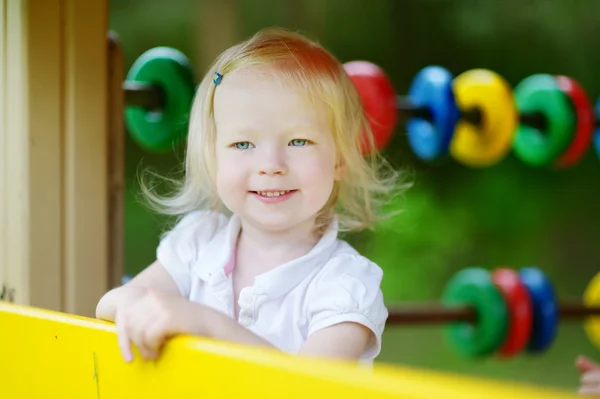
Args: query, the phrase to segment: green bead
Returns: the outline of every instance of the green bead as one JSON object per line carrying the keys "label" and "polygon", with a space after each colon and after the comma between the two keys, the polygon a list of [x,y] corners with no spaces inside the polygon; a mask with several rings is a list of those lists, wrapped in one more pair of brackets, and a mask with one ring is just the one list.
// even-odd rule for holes
{"label": "green bead", "polygon": [[519,124],[513,144],[515,155],[527,164],[534,166],[545,166],[550,164],[563,153],[572,140],[575,129],[575,116],[567,95],[561,90],[556,80],[552,75],[544,74],[537,74],[528,77],[519,83],[514,91],[518,110],[520,114],[537,112],[543,114],[546,120],[546,127],[543,131],[535,127]]}
{"label": "green bead", "polygon": [[476,320],[474,324],[467,322],[457,322],[449,324],[446,328],[446,335],[452,345],[459,353],[468,357],[480,357],[488,355],[500,348],[508,332],[508,309],[502,296],[495,286],[488,271],[481,268],[469,268],[460,271],[450,279],[444,290],[442,297],[443,304],[450,307],[455,306],[472,306],[476,312]]}
{"label": "green bead", "polygon": [[157,110],[149,110],[142,107],[129,105],[125,107],[125,122],[131,136],[141,147],[153,151],[161,151],[170,148],[186,136],[190,112],[195,90],[193,71],[187,58],[180,51],[167,47],[158,47],[149,50],[142,54],[133,64],[127,76],[126,80],[159,85],[165,94],[165,101],[163,109]]}

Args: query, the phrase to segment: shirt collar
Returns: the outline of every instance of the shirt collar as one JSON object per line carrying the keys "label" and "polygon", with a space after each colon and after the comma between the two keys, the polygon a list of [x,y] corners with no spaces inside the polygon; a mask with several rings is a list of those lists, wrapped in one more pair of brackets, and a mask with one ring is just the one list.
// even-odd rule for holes
{"label": "shirt collar", "polygon": [[222,272],[224,267],[231,259],[231,257],[234,253],[234,247],[241,228],[239,217],[233,215],[230,219],[225,229],[219,230],[213,238],[200,250],[197,258],[195,267],[196,273],[203,280],[208,281],[213,276]]}
{"label": "shirt collar", "polygon": [[[321,260],[329,258],[336,248],[339,224],[335,216],[326,231],[318,242],[307,254],[279,266],[274,269],[255,277],[255,289],[264,293],[270,297],[277,297],[288,292],[301,282],[309,273],[322,264]],[[224,268],[235,253],[235,247],[240,230],[241,224],[239,217],[233,214],[226,228],[219,231],[210,243],[199,253],[196,270],[199,277],[211,285],[219,284],[228,281]]]}

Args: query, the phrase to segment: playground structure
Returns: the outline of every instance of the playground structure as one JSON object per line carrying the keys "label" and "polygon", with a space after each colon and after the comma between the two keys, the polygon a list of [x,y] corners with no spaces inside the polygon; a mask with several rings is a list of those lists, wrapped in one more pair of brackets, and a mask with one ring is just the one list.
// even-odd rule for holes
{"label": "playground structure", "polygon": [[112,326],[107,323],[53,312],[0,304],[0,323],[11,327],[0,329],[0,342],[11,344],[0,346],[2,393],[7,397],[112,398],[204,397],[299,398],[315,397],[433,399],[515,398],[576,399],[577,395],[561,390],[552,390],[518,384],[511,384],[414,369],[376,365],[374,370],[364,369],[349,364],[303,358],[294,358],[278,353],[226,343],[179,336],[168,343],[158,362],[135,361],[129,365],[120,358]]}
{"label": "playground structure", "polygon": [[[311,395],[382,398],[527,397],[564,398],[575,397],[567,392],[503,384],[452,375],[377,365],[373,371],[334,362],[318,362],[200,338],[182,337],[170,342],[159,362],[136,361],[129,366],[120,359],[112,325],[91,319],[99,297],[111,287],[120,283],[122,268],[123,113],[127,105],[146,103],[153,88],[143,84],[134,85],[123,76],[122,53],[117,37],[107,32],[107,0],[44,0],[2,0],[0,11],[0,58],[0,104],[0,294],[7,303],[0,304],[0,386],[7,397],[41,396],[78,397],[158,397],[171,394],[217,396],[304,397]],[[479,296],[469,299],[461,291],[493,292],[493,280],[480,271],[469,271],[474,276],[451,282],[446,305],[461,304],[469,307],[437,309],[437,322],[461,322],[452,327],[464,329],[467,322],[473,322]],[[461,115],[439,117],[439,108],[432,113],[436,123],[432,128],[430,111],[415,102],[399,101],[392,94],[381,145],[385,145],[396,119],[390,112],[404,111],[426,122],[429,126],[411,129],[415,136],[430,133],[437,156],[449,150],[450,141],[439,134]],[[541,299],[554,301],[554,312],[546,317],[545,346],[551,344],[559,313],[582,318],[598,313],[599,283],[595,278],[586,294],[585,302],[561,309],[547,285],[538,292]],[[549,163],[573,141],[574,115],[555,128],[559,137],[538,163]],[[486,323],[484,344],[475,336],[480,354],[497,350],[507,333],[508,323],[503,327]],[[403,323],[413,311],[399,310],[391,314],[390,323]],[[492,155],[495,160],[506,154],[511,139],[503,142]],[[596,325],[589,321],[589,337],[598,345]],[[368,99],[370,105],[383,102],[381,91]],[[533,126],[541,122],[539,116],[531,115],[526,122]],[[591,127],[583,135],[588,146],[591,141]],[[363,97],[368,84],[357,83]],[[501,130],[512,138],[515,132],[505,127]],[[483,303],[497,309],[504,302]],[[422,311],[417,318],[424,322],[429,318]],[[476,112],[464,119],[481,120]],[[439,89],[448,91],[450,79]],[[521,336],[520,349],[529,341]],[[512,109],[517,127],[517,108]],[[528,334],[534,329],[530,320]]]}

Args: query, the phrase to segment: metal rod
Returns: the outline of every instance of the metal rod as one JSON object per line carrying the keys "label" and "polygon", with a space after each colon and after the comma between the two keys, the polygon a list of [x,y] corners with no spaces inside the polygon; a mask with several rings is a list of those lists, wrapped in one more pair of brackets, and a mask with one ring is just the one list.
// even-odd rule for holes
{"label": "metal rod", "polygon": [[[433,116],[430,110],[426,107],[416,107],[407,97],[401,96],[397,96],[397,109],[408,118],[414,117],[432,120]],[[519,115],[519,122],[526,125],[538,128],[542,130],[546,130],[546,119],[542,113],[525,113]],[[476,126],[480,126],[482,122],[482,115],[480,110],[476,108],[461,111],[460,116],[461,119]]]}
{"label": "metal rod", "polygon": [[[430,324],[439,324],[455,322],[475,322],[477,317],[476,311],[473,307],[465,306],[449,306],[436,303],[424,303],[420,304],[412,304],[404,306],[398,306],[390,307],[387,325]],[[600,307],[587,307],[579,302],[567,302],[559,304],[558,311],[560,319],[582,319],[592,316],[600,316]]]}
{"label": "metal rod", "polygon": [[123,88],[125,95],[125,104],[128,106],[135,106],[145,108],[151,110],[158,110],[164,107],[165,100],[165,95],[163,90],[159,86],[150,84],[133,81],[129,81],[125,80],[123,83]]}

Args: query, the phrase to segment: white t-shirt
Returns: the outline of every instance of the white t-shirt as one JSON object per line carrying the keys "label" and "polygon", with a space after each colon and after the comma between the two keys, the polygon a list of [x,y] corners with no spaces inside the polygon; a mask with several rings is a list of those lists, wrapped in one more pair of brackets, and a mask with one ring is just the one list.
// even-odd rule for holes
{"label": "white t-shirt", "polygon": [[[338,223],[335,219],[317,245],[307,254],[256,277],[253,285],[242,289],[238,301],[240,310],[238,322],[283,351],[296,355],[309,336],[317,330],[342,322],[356,322],[368,327],[373,333],[370,345],[362,355],[361,360],[370,363],[381,351],[381,338],[388,314],[380,287],[383,272],[380,267],[361,255],[346,242],[338,238]],[[231,271],[236,241],[240,230],[240,219],[235,215],[229,218],[219,213],[196,211],[185,216],[161,241],[157,250],[157,258],[174,279],[182,296],[194,302],[209,306],[234,318],[233,291]]]}

